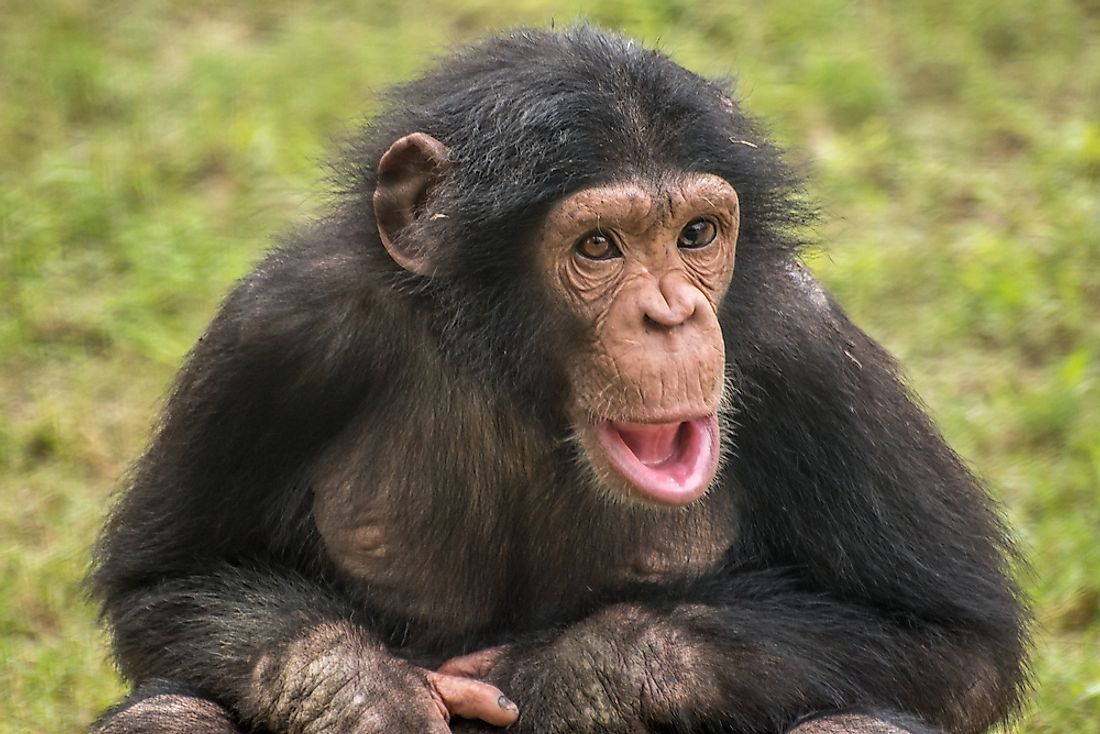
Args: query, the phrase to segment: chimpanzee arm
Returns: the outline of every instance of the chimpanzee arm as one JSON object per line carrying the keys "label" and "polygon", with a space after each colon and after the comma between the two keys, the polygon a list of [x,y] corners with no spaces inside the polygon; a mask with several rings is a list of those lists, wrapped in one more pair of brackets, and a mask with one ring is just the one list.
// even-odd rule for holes
{"label": "chimpanzee arm", "polygon": [[380,288],[372,289],[357,244],[319,235],[303,244],[278,251],[237,287],[188,360],[175,385],[154,442],[137,467],[100,540],[92,584],[111,629],[122,673],[135,683],[160,677],[209,694],[246,722],[278,731],[382,731],[403,722],[415,730],[445,731],[445,713],[461,710],[463,694],[497,708],[498,690],[463,683],[457,693],[447,687],[455,681],[415,668],[387,653],[337,590],[312,515],[311,475],[320,451],[359,409],[371,383],[389,379],[408,356],[408,347],[360,325],[387,316]]}
{"label": "chimpanzee arm", "polygon": [[417,681],[410,666],[399,665],[361,625],[354,623],[354,613],[338,597],[290,572],[244,570],[218,564],[200,575],[158,581],[114,600],[110,613],[117,654],[128,676],[138,681],[159,678],[184,683],[215,696],[244,722],[285,730],[310,731],[354,719],[354,711],[381,698],[391,678],[402,678],[409,691],[425,690],[424,681]]}
{"label": "chimpanzee arm", "polygon": [[164,581],[128,595],[112,617],[117,652],[131,677],[137,680],[164,679],[206,692],[225,705],[244,726],[290,732],[349,732],[367,734],[398,729],[446,734],[451,713],[505,725],[514,719],[514,706],[501,707],[501,692],[489,684],[423,670],[389,653],[356,610],[338,595],[296,574],[275,569],[247,570],[220,565],[198,576]]}
{"label": "chimpanzee arm", "polygon": [[522,712],[518,732],[608,731],[698,731],[783,732],[807,715],[832,712],[906,712],[943,731],[975,733],[999,719],[1014,700],[1018,661],[1001,658],[1007,643],[990,630],[947,626],[838,602],[825,595],[806,591],[775,572],[739,572],[697,587],[684,600],[627,602],[605,608],[550,640],[533,646],[515,645],[488,677],[516,700]]}

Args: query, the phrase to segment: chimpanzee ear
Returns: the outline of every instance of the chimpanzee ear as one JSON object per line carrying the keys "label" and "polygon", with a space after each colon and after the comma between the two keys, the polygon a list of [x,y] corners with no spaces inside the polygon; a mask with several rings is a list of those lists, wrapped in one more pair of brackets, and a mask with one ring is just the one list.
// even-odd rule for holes
{"label": "chimpanzee ear", "polygon": [[429,277],[434,270],[433,257],[435,243],[411,236],[406,230],[425,214],[424,206],[427,195],[448,165],[449,151],[440,141],[424,133],[416,132],[397,139],[379,160],[376,188],[373,197],[375,217],[381,242],[395,262],[408,271]]}

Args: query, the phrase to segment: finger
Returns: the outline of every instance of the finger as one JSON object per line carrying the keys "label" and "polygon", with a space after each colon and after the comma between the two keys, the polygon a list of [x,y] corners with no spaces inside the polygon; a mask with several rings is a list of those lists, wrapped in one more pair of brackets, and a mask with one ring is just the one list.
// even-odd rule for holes
{"label": "finger", "polygon": [[518,719],[518,707],[497,688],[489,684],[469,678],[433,672],[428,672],[428,679],[444,703],[451,715],[471,719],[478,719],[496,726],[509,726]]}
{"label": "finger", "polygon": [[504,644],[449,659],[438,668],[439,673],[470,678],[485,678],[496,664],[503,656],[508,649]]}

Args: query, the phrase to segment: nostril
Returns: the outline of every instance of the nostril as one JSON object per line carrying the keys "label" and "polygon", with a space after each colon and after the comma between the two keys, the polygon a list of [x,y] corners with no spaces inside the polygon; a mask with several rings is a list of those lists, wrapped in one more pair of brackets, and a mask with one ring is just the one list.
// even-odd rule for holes
{"label": "nostril", "polygon": [[646,327],[664,329],[675,327],[681,323],[682,319],[678,316],[677,309],[666,303],[663,298],[655,298],[650,301],[643,310],[643,318]]}
{"label": "nostril", "polygon": [[697,304],[694,298],[684,297],[684,294],[676,294],[671,298],[667,298],[663,294],[648,300],[644,305],[642,310],[645,326],[664,329],[671,329],[682,325],[691,320],[697,309]]}
{"label": "nostril", "polygon": [[643,314],[644,323],[647,328],[670,329],[680,326],[690,320],[695,312],[694,305],[683,303],[672,305],[667,305],[663,307],[645,310]]}

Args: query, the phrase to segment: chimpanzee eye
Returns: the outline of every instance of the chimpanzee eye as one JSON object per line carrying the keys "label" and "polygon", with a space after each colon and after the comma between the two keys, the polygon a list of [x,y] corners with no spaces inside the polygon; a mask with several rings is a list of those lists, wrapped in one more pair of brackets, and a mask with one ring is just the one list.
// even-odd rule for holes
{"label": "chimpanzee eye", "polygon": [[621,256],[621,252],[610,237],[598,230],[587,234],[580,239],[575,246],[575,250],[583,257],[593,260],[606,260]]}
{"label": "chimpanzee eye", "polygon": [[688,249],[701,248],[713,242],[717,235],[717,226],[713,221],[707,218],[701,217],[690,221],[680,232],[677,243],[679,247]]}

